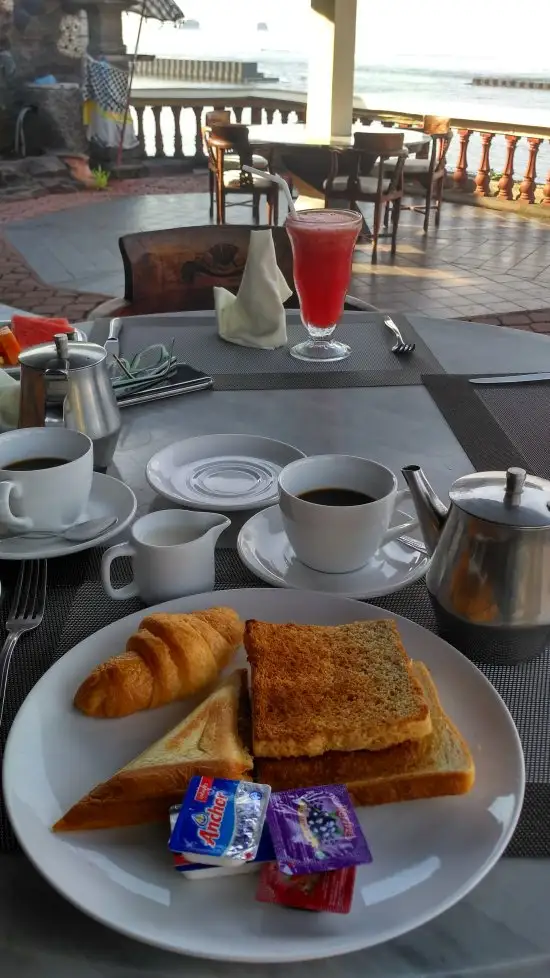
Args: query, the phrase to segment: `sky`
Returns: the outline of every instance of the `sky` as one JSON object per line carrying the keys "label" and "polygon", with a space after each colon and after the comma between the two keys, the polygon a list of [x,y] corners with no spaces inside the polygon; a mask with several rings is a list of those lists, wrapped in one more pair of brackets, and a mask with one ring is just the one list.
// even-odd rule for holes
{"label": "sky", "polygon": [[[462,0],[452,4],[434,0],[358,0],[357,46],[356,63],[379,65],[493,71],[500,73],[550,73],[550,9],[548,0]],[[202,31],[174,31],[170,25],[160,26],[149,22],[144,29],[142,49],[151,53],[192,55],[191,47],[198,46],[197,56],[257,56],[259,47],[281,50],[307,58],[307,18],[310,0],[177,0],[186,16],[200,21]],[[125,31],[126,41],[130,48],[134,43],[137,17],[129,14]],[[256,27],[258,20],[269,24],[269,33],[258,34]]]}

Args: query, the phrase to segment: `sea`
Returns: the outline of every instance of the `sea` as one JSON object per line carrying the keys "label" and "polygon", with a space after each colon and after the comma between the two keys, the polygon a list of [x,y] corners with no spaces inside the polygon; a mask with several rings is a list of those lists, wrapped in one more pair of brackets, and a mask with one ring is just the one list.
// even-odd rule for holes
{"label": "sea", "polygon": [[[528,72],[524,63],[521,71],[503,70],[504,63],[472,58],[456,59],[433,55],[395,56],[395,64],[373,63],[373,58],[365,59],[359,43],[356,52],[355,93],[362,97],[367,107],[504,122],[517,127],[524,125],[550,127],[550,91],[473,86],[473,78],[479,76],[503,76],[550,81],[550,69]],[[301,92],[307,91],[308,71],[307,58],[294,39],[290,41],[281,31],[257,30],[256,25],[221,36],[215,25],[194,28],[144,21],[137,51],[163,57],[181,57],[254,61],[265,76],[279,79],[272,87]],[[491,149],[490,166],[497,175],[505,165],[506,147],[504,135],[495,135]],[[124,32],[128,52],[135,51],[139,21],[136,15],[125,15]],[[194,114],[188,109],[183,117],[184,150],[190,154],[194,149]],[[528,149],[526,140],[522,139],[517,146],[514,171],[516,179],[521,179],[527,165]],[[550,141],[540,147],[537,168],[538,182],[543,182],[550,168]],[[481,140],[475,133],[471,138],[468,156],[468,171],[475,173],[481,156]],[[173,151],[173,116],[167,109],[162,119],[168,154]],[[449,154],[449,166],[454,166],[458,153],[458,139],[454,138]],[[153,125],[150,119],[145,129],[148,149],[152,149]],[[155,86],[177,87],[174,82],[156,82]],[[136,88],[148,85],[144,78],[135,81]]]}

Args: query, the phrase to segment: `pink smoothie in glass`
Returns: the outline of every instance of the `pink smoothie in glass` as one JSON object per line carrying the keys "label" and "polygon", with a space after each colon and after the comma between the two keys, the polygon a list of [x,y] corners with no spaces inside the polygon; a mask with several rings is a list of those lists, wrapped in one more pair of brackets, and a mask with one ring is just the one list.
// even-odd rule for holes
{"label": "pink smoothie in glass", "polygon": [[362,225],[362,216],[355,211],[319,209],[301,211],[296,217],[289,215],[286,221],[286,228],[291,241],[294,261],[294,280],[300,303],[304,323],[318,328],[334,327],[341,315],[351,275],[351,266],[354,246]]}

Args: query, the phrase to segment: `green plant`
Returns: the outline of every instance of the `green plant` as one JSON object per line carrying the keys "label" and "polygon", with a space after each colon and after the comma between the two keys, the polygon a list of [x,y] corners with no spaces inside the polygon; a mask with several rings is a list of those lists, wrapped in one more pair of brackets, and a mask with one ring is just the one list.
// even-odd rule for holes
{"label": "green plant", "polygon": [[105,170],[100,166],[92,170],[92,174],[94,179],[95,188],[98,190],[103,190],[107,189],[109,183],[110,177],[109,172]]}

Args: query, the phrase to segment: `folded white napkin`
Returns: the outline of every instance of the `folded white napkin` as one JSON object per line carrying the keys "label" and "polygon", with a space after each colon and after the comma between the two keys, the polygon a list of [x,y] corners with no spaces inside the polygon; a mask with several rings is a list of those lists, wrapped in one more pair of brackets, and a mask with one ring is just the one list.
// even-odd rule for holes
{"label": "folded white napkin", "polygon": [[3,370],[0,369],[0,431],[6,431],[17,427],[19,418],[19,410],[20,384],[12,377]]}
{"label": "folded white napkin", "polygon": [[251,231],[248,255],[237,297],[223,287],[214,287],[214,299],[220,337],[229,342],[244,346],[268,349],[274,349],[286,344],[287,340],[285,311],[282,303],[293,293],[277,265],[271,230]]}

